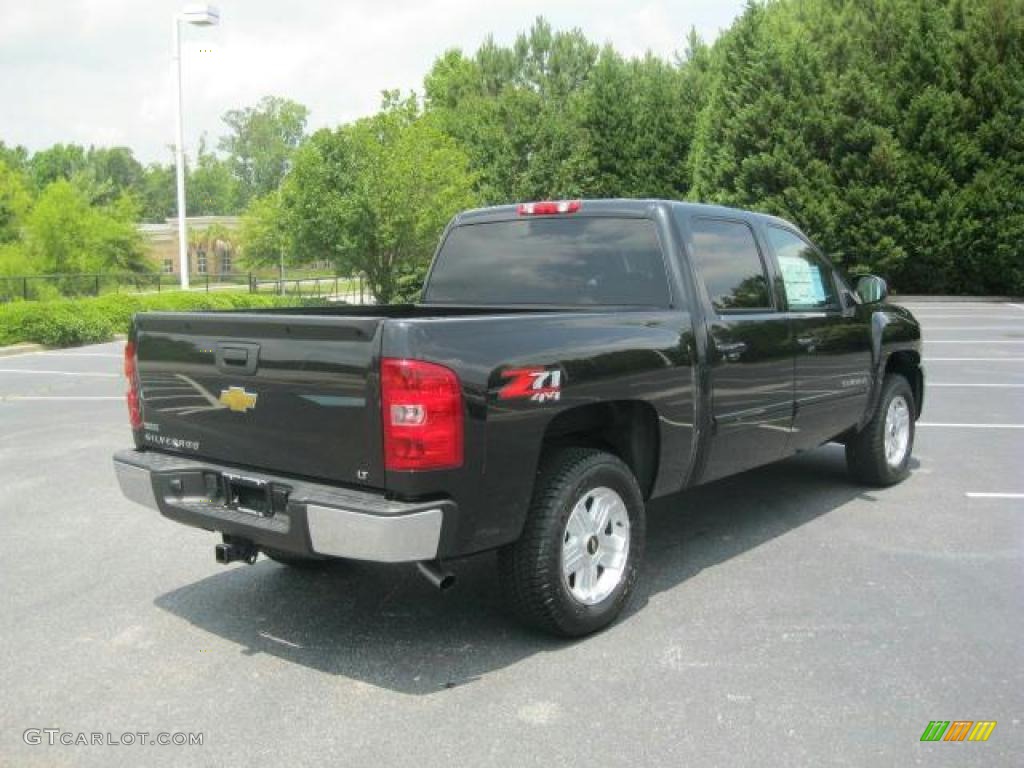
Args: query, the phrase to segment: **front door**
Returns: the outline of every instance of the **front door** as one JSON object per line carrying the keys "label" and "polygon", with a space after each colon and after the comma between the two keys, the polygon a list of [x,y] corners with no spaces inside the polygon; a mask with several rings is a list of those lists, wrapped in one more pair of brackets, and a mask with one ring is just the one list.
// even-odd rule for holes
{"label": "front door", "polygon": [[766,225],[766,238],[777,259],[783,281],[795,354],[795,412],[791,450],[807,450],[835,437],[857,422],[866,409],[871,383],[871,336],[868,313],[860,312],[849,291],[839,289],[843,287],[833,268],[809,242],[792,230],[776,225]]}
{"label": "front door", "polygon": [[745,221],[722,218],[694,217],[689,223],[692,260],[708,318],[710,378],[714,434],[700,481],[708,481],[782,458],[786,452],[793,413],[793,363],[789,324],[774,295],[765,262],[750,225]]}

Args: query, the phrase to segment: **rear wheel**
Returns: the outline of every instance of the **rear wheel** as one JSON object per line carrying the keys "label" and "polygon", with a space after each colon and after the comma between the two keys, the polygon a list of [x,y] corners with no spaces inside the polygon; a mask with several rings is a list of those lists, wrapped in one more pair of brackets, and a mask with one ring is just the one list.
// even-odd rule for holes
{"label": "rear wheel", "polygon": [[897,374],[890,374],[885,379],[875,414],[863,429],[847,441],[846,448],[847,465],[852,475],[859,481],[876,486],[887,486],[900,482],[908,476],[915,432],[914,415],[916,411],[913,392],[907,379]]}
{"label": "rear wheel", "polygon": [[637,580],[644,549],[645,521],[644,502],[636,480],[627,466],[615,456],[594,449],[570,448],[545,457],[521,538],[499,552],[500,577],[505,598],[513,612],[529,625],[560,636],[582,636],[596,631],[610,624],[623,611]]}

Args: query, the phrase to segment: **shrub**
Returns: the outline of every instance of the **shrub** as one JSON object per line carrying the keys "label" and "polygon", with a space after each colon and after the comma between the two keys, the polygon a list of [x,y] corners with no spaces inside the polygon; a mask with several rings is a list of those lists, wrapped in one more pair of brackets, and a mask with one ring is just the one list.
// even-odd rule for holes
{"label": "shrub", "polygon": [[28,341],[57,347],[103,342],[112,339],[116,334],[128,332],[133,314],[149,310],[178,311],[304,306],[323,304],[322,300],[237,293],[210,294],[181,292],[139,296],[111,295],[96,298],[68,299],[38,302],[16,302],[0,306],[0,346]]}

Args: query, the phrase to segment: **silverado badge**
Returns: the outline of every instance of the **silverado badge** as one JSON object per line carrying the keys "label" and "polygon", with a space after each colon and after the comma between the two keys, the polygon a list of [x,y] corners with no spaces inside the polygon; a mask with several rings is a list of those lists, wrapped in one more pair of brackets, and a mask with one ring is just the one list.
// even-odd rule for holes
{"label": "silverado badge", "polygon": [[258,395],[254,393],[250,393],[241,387],[231,387],[221,392],[218,401],[232,411],[243,413],[255,407]]}

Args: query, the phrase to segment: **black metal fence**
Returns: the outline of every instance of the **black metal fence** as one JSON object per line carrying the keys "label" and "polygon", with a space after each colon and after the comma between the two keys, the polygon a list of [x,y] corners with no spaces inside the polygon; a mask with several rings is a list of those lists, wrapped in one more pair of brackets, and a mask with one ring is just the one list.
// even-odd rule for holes
{"label": "black metal fence", "polygon": [[[144,294],[180,290],[179,276],[175,274],[147,273],[104,273],[100,274],[67,274],[16,276],[0,276],[0,302],[45,300],[62,297],[97,296],[116,293]],[[211,292],[215,291],[246,290],[251,293],[274,293],[303,296],[337,296],[351,303],[368,301],[362,276],[346,277],[316,273],[290,272],[285,280],[273,278],[269,273],[247,272],[215,274],[199,273],[189,275],[190,290]]]}
{"label": "black metal fence", "polygon": [[296,277],[283,279],[252,279],[249,292],[305,297],[332,297],[351,304],[362,304],[373,303],[362,274],[349,277],[338,276]]}

